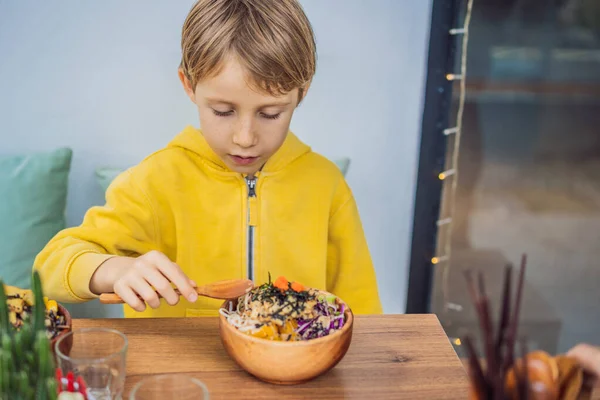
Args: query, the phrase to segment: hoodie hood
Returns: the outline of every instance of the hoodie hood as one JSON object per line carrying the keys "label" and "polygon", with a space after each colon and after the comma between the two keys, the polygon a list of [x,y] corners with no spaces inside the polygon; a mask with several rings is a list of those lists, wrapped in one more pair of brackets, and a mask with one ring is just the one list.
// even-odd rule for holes
{"label": "hoodie hood", "polygon": [[[228,168],[218,155],[214,152],[205,139],[201,131],[192,126],[188,126],[172,140],[167,147],[175,147],[184,149],[194,153],[200,157],[210,166],[218,170],[225,172],[236,173]],[[311,148],[298,139],[292,132],[289,132],[281,147],[269,159],[262,169],[262,173],[274,173],[280,171],[300,157],[311,152]]]}

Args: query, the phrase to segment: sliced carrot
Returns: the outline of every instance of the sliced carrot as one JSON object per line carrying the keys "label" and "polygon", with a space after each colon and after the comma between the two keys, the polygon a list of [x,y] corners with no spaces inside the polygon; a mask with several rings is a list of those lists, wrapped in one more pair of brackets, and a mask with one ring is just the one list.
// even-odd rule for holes
{"label": "sliced carrot", "polygon": [[277,288],[278,288],[285,291],[286,290],[289,288],[289,283],[287,279],[285,277],[281,276],[277,278],[273,285]]}
{"label": "sliced carrot", "polygon": [[298,282],[293,282],[291,285],[292,290],[296,291],[297,292],[301,292],[305,290],[305,286]]}

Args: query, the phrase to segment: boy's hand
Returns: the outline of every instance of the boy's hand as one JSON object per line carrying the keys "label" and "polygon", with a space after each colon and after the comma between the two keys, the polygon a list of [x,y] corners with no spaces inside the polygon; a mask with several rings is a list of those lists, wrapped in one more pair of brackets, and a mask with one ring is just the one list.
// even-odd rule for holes
{"label": "boy's hand", "polygon": [[593,346],[588,344],[583,343],[578,345],[568,351],[567,355],[576,359],[586,373],[584,384],[589,391],[598,384],[600,380],[600,347]]}
{"label": "boy's hand", "polygon": [[[156,310],[160,304],[158,293],[171,305],[178,304],[179,296],[171,285],[173,283],[187,300],[194,303],[198,297],[194,288],[196,284],[187,277],[180,268],[163,254],[157,251],[152,251],[137,258],[115,257],[108,260],[100,266],[92,278],[90,287],[94,292],[94,284],[101,280],[113,282],[112,286],[115,293],[119,295],[127,304],[140,313],[146,309],[146,303]],[[104,292],[99,289],[98,294]]]}

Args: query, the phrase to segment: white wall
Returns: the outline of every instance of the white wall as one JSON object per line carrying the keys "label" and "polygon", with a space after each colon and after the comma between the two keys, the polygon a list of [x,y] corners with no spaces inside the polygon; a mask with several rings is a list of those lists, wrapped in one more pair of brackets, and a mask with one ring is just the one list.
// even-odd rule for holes
{"label": "white wall", "polygon": [[[197,113],[180,88],[176,73],[180,54],[179,45],[181,25],[193,1],[106,0],[93,2],[39,1],[0,1],[0,153],[43,150],[66,144],[74,149],[68,209],[68,224],[78,224],[87,208],[104,200],[92,171],[99,166],[129,166],[165,144],[186,124],[197,124]],[[385,312],[404,313],[418,149],[431,4],[431,0],[301,0],[317,34],[319,56],[318,71],[309,95],[293,120],[292,129],[316,150],[329,157],[349,156],[353,159],[347,178],[356,195],[377,271]]]}

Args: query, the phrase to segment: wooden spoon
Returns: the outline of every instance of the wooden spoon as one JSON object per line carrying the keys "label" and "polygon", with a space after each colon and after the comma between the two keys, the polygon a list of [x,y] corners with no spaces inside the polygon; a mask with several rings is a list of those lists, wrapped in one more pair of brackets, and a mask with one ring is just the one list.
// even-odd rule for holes
{"label": "wooden spoon", "polygon": [[[248,293],[254,286],[254,281],[242,279],[234,279],[230,280],[224,280],[211,283],[195,288],[198,295],[222,300],[234,299]],[[124,302],[122,298],[115,293],[104,293],[100,295],[100,302],[104,304],[123,304]],[[182,295],[179,290],[175,288],[175,292],[180,296]],[[161,295],[157,293],[159,297],[163,297]]]}
{"label": "wooden spoon", "polygon": [[[555,400],[559,398],[559,372],[556,360],[543,351],[535,351],[527,354],[527,363],[528,398],[534,400]],[[507,373],[505,385],[506,391],[510,394],[512,399],[518,399],[518,389],[517,376],[523,376],[523,360],[519,359]]]}
{"label": "wooden spoon", "polygon": [[560,387],[560,396],[561,400],[577,400],[580,394],[583,382],[583,371],[575,359],[564,355],[558,355],[555,359],[559,369]]}
{"label": "wooden spoon", "polygon": [[557,360],[544,351],[538,351],[534,351],[528,354],[527,357],[529,367],[533,364],[538,365],[541,369],[541,364],[545,364],[549,370],[552,381],[557,382],[559,381],[559,370]]}

